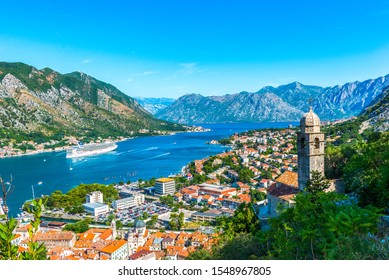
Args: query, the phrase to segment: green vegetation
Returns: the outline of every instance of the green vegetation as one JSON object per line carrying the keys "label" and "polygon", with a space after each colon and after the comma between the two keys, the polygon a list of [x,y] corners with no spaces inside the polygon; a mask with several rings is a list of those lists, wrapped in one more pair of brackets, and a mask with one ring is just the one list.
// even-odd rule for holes
{"label": "green vegetation", "polygon": [[232,217],[223,216],[217,219],[217,226],[223,231],[225,236],[228,239],[232,239],[236,235],[243,233],[249,233],[253,234],[260,230],[260,226],[259,221],[257,217],[254,212],[252,203],[241,203],[234,213]]}
{"label": "green vegetation", "polygon": [[114,200],[119,198],[118,192],[112,185],[92,184],[82,184],[70,190],[65,194],[58,190],[52,193],[48,198],[47,202],[46,207],[50,209],[57,208],[62,208],[71,213],[82,213],[83,211],[82,204],[85,203],[85,198],[87,194],[96,191],[100,191],[103,193],[104,203],[110,204]]}
{"label": "green vegetation", "polygon": [[14,219],[10,219],[4,223],[0,223],[0,260],[14,260],[18,258],[18,246],[11,244],[11,242],[14,238],[15,236],[13,232],[17,225],[17,221]]}
{"label": "green vegetation", "polygon": [[349,143],[338,146],[329,146],[326,150],[326,175],[330,178],[344,178],[347,193],[353,192],[358,196],[361,206],[371,205],[387,211],[389,205],[389,132],[381,133],[376,133],[368,132],[360,136],[367,139],[359,141],[352,141]]}
{"label": "green vegetation", "polygon": [[224,146],[233,144],[232,143],[232,142],[230,138],[224,138],[226,139],[222,139],[218,140],[219,144],[223,145]]}
{"label": "green vegetation", "polygon": [[85,219],[77,222],[73,224],[70,223],[65,225],[64,229],[62,230],[67,231],[72,231],[75,233],[83,233],[89,230],[89,225],[91,221],[90,219]]}
{"label": "green vegetation", "polygon": [[146,222],[147,227],[150,228],[154,228],[158,220],[158,215],[156,214],[154,215],[152,215],[149,221]]}
{"label": "green vegetation", "polygon": [[314,171],[311,172],[312,179],[307,182],[305,189],[305,191],[314,195],[317,195],[326,190],[330,187],[330,183],[329,180],[325,179],[325,177],[319,172],[314,170]]}
{"label": "green vegetation", "polygon": [[247,167],[243,167],[240,171],[239,169],[239,180],[243,182],[244,183],[250,183],[252,178],[254,177],[254,173],[248,168]]}
{"label": "green vegetation", "polygon": [[[301,193],[296,196],[296,202],[295,207],[288,208],[280,214],[280,216],[271,220],[271,226],[269,232],[262,232],[258,236],[258,240],[263,246],[264,252],[261,257],[271,259],[333,259],[337,258],[346,259],[369,259],[372,257],[367,252],[371,250],[375,243],[375,237],[368,237],[372,234],[377,234],[378,230],[377,226],[379,221],[378,209],[374,208],[362,208],[348,201],[346,197],[333,193],[326,193],[322,192],[319,194],[305,193]],[[362,251],[358,251],[360,240],[370,240],[371,245]],[[347,251],[352,254],[346,254]]]}
{"label": "green vegetation", "polygon": [[[38,143],[46,143],[52,140],[62,141],[65,136],[74,136],[86,143],[96,139],[122,136],[127,137],[141,135],[156,135],[163,131],[182,131],[186,129],[181,125],[156,119],[137,104],[135,100],[111,85],[79,72],[75,72],[63,75],[48,68],[40,70],[22,63],[8,63],[0,62],[0,80],[9,73],[16,77],[26,86],[27,90],[17,89],[18,93],[30,95],[32,91],[40,94],[31,100],[39,106],[29,106],[21,103],[12,98],[1,98],[1,105],[6,114],[0,114],[0,120],[3,125],[0,129],[0,147],[14,143],[21,143],[25,141],[32,141]],[[44,101],[40,99],[51,88],[61,91],[71,89],[71,93],[58,95],[61,102],[52,97]],[[48,144],[48,148],[54,148],[61,143]],[[20,150],[24,151],[30,147],[22,145]],[[141,129],[146,129],[145,133],[141,133]]]}
{"label": "green vegetation", "polygon": [[165,204],[170,207],[173,207],[174,203],[174,197],[172,195],[168,194],[169,195],[161,196],[160,198],[160,202]]}
{"label": "green vegetation", "polygon": [[39,200],[34,200],[28,209],[28,213],[33,214],[34,218],[30,222],[31,227],[28,230],[29,237],[28,246],[27,250],[23,251],[21,254],[21,259],[26,260],[43,260],[47,259],[47,250],[44,243],[39,243],[35,240],[35,236],[39,229],[40,224],[41,220],[40,219],[45,202],[41,199],[37,199]]}
{"label": "green vegetation", "polygon": [[184,225],[184,213],[182,212],[178,213],[180,214],[172,213],[171,214],[169,224],[171,230],[180,230]]}
{"label": "green vegetation", "polygon": [[26,250],[22,252],[18,252],[18,246],[10,243],[16,237],[13,233],[17,226],[17,221],[12,218],[3,224],[0,223],[0,260],[47,260],[47,251],[44,243],[39,243],[35,241],[35,236],[39,228],[40,223],[40,219],[44,203],[41,198],[33,201],[30,206],[27,210],[30,214],[33,214],[33,218],[30,222],[30,226],[28,229],[28,234],[29,236]]}
{"label": "green vegetation", "polygon": [[363,138],[359,132],[360,127],[362,122],[361,119],[357,118],[359,119],[350,120],[339,124],[326,126],[321,129],[324,134],[328,137],[332,138],[336,138],[336,140],[332,143],[335,145],[339,145],[347,143],[352,140],[362,140]]}
{"label": "green vegetation", "polygon": [[389,211],[389,132],[387,132],[382,134],[378,139],[364,143],[359,143],[354,146],[354,153],[350,158],[348,163],[343,169],[346,187],[346,191],[351,192],[355,192],[359,197],[359,202],[361,206],[366,206],[370,205]]}
{"label": "green vegetation", "polygon": [[267,198],[267,195],[264,193],[256,189],[250,189],[250,194],[252,203],[255,203],[263,200]]}

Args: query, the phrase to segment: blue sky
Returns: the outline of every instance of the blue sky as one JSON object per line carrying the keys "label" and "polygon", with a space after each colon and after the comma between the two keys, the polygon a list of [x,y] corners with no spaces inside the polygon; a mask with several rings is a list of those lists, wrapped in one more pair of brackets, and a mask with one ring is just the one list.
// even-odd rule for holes
{"label": "blue sky", "polygon": [[275,86],[296,81],[306,84],[331,86],[357,80],[363,80],[389,74],[389,0],[352,1],[331,0],[323,1],[210,1],[147,0],[129,1],[120,0],[102,1],[8,1],[0,0],[1,11],[0,46],[0,61],[23,62],[39,68],[50,67],[62,73],[78,70],[114,85],[130,96],[161,97],[177,97],[189,93],[199,93],[205,95],[217,95],[247,91],[256,91],[267,85]]}

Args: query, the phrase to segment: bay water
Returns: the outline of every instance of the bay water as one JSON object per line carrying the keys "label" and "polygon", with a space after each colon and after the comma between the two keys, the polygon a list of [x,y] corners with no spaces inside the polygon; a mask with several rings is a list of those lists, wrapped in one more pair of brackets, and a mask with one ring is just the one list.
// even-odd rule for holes
{"label": "bay water", "polygon": [[212,124],[198,124],[212,130],[207,132],[198,132],[178,133],[174,135],[162,136],[140,137],[119,142],[116,150],[105,154],[73,159],[65,159],[66,152],[51,152],[32,155],[0,159],[0,174],[5,181],[9,181],[11,173],[13,178],[14,190],[7,200],[7,204],[10,209],[10,215],[15,216],[20,212],[20,208],[26,200],[32,199],[34,191],[35,198],[59,190],[64,193],[81,183],[99,183],[106,184],[131,181],[141,179],[145,180],[154,177],[158,178],[180,173],[183,166],[196,159],[200,159],[223,152],[227,148],[220,145],[209,145],[205,143],[227,137],[233,134],[253,129],[286,127],[290,124],[297,125],[297,123],[284,122],[283,123],[234,123]]}

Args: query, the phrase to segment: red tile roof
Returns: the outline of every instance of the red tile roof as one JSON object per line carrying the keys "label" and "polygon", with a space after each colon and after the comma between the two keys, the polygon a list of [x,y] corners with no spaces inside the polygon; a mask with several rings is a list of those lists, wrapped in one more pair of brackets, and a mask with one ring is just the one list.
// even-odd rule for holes
{"label": "red tile roof", "polygon": [[287,185],[287,186],[298,187],[298,174],[295,172],[290,171],[286,171],[276,179],[276,181],[277,183]]}
{"label": "red tile roof", "polygon": [[115,252],[123,246],[127,246],[127,242],[125,240],[121,239],[122,240],[116,240],[114,241],[109,245],[101,249],[101,252],[109,254],[111,254]]}

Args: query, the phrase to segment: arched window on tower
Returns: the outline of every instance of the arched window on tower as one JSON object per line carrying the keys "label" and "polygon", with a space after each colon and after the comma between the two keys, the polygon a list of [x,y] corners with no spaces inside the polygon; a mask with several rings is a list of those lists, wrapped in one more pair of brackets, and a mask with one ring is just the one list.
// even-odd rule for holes
{"label": "arched window on tower", "polygon": [[320,143],[319,138],[315,138],[314,143],[314,145],[315,149],[319,149],[320,147]]}

